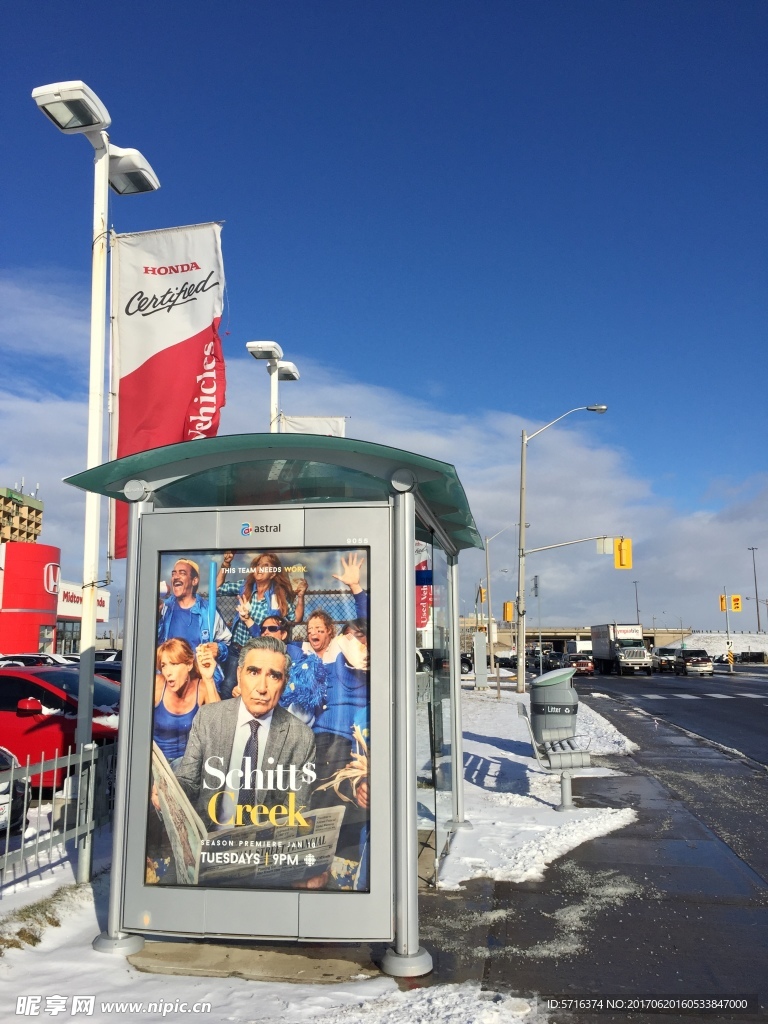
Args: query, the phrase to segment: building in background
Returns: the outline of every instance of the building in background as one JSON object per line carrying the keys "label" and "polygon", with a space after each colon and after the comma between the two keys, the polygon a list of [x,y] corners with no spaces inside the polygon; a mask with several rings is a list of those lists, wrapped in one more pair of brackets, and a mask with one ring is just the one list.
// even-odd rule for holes
{"label": "building in background", "polygon": [[58,596],[60,584],[60,549],[49,545],[28,542],[8,541],[0,545],[0,654],[43,652],[52,653],[55,649],[55,636]]}
{"label": "building in background", "polygon": [[0,488],[0,542],[21,542],[32,543],[36,542],[42,530],[43,502],[22,492],[6,488]]}
{"label": "building in background", "polygon": [[[82,603],[82,585],[62,581],[59,588],[56,619],[56,633],[55,652],[61,654],[79,653]],[[110,593],[100,588],[97,595],[97,626],[108,623],[110,616]]]}
{"label": "building in background", "polygon": [[[58,547],[37,543],[42,529],[43,502],[14,489],[0,488],[0,654],[29,653],[79,653],[82,603],[82,588],[80,584],[69,583],[61,579],[61,552]],[[97,600],[97,623],[109,623],[109,592],[100,589]]]}

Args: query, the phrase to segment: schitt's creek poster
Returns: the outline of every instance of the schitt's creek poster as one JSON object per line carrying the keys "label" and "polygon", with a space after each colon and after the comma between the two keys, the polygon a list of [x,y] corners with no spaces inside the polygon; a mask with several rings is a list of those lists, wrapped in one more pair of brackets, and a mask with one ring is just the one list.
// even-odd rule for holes
{"label": "schitt's creek poster", "polygon": [[147,817],[145,881],[147,885],[369,891],[370,757],[369,561],[367,548],[249,549],[164,551],[159,555],[156,642],[151,745],[151,780]]}

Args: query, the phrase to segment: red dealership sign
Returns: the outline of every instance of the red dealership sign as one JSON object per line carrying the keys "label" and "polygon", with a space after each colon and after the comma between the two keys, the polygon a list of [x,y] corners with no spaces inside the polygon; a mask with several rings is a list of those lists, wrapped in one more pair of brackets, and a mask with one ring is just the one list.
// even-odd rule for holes
{"label": "red dealership sign", "polygon": [[[218,330],[223,306],[224,274],[220,240],[221,224],[207,224],[114,236],[113,363],[113,389],[117,394],[117,425],[111,455],[118,458],[161,446],[216,435],[225,398],[225,369]],[[127,509],[121,502],[117,507],[114,544],[115,557],[126,556]]]}

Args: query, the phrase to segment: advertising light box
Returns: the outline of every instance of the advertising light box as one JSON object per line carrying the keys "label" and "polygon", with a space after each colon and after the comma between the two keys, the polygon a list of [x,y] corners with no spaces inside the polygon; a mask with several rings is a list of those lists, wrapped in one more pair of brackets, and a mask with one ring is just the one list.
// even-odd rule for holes
{"label": "advertising light box", "polygon": [[210,511],[154,511],[140,518],[130,742],[131,751],[123,926],[132,931],[343,939],[388,938],[392,932],[390,651],[390,508],[383,503],[357,507],[289,508]]}

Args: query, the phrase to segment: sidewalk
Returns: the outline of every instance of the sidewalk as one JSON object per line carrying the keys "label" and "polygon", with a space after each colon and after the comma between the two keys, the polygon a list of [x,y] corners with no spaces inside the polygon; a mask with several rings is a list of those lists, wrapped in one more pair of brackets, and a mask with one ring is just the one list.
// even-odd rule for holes
{"label": "sidewalk", "polygon": [[[90,892],[72,894],[60,928],[42,926],[39,946],[8,950],[0,962],[0,1007],[11,1014],[35,977],[35,991],[45,997],[89,993],[98,1000],[170,1001],[171,1008],[156,1019],[180,1020],[173,1000],[210,1001],[213,1019],[296,1022],[439,1022],[493,1024],[522,1019],[531,1022],[577,1020],[544,1010],[535,995],[595,992],[650,994],[731,992],[749,977],[734,971],[742,945],[753,944],[746,960],[765,956],[766,885],[652,776],[622,734],[581,702],[579,730],[592,734],[592,751],[603,750],[606,767],[579,773],[572,786],[578,810],[558,814],[559,782],[537,766],[515,704],[528,695],[465,692],[465,809],[474,829],[458,831],[441,871],[441,887],[421,892],[421,941],[434,956],[433,974],[398,985],[375,967],[385,946],[311,946],[182,942],[151,944],[130,962],[91,951],[90,941],[104,925],[107,885],[101,878]],[[645,746],[653,740],[633,720],[610,714]],[[160,956],[163,970],[180,970],[184,978],[139,972],[158,969]],[[0,929],[7,935],[16,926],[1,920],[8,904],[0,900]],[[670,730],[668,747],[679,756],[679,735]],[[720,963],[715,952],[722,938],[729,953]],[[147,1010],[131,1019],[155,1020]],[[122,1018],[115,1007],[102,1019]]]}

